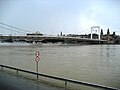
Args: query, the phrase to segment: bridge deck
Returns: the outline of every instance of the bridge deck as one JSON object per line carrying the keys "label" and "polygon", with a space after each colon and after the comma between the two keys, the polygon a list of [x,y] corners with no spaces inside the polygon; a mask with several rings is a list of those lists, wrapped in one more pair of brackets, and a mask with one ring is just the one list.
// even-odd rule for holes
{"label": "bridge deck", "polygon": [[102,43],[106,43],[108,41],[104,40],[92,39],[87,38],[73,37],[59,36],[0,36],[0,40],[3,41],[9,40],[16,41],[25,41],[40,42],[75,42],[79,43],[83,42],[88,43],[95,43],[96,44],[102,42]]}

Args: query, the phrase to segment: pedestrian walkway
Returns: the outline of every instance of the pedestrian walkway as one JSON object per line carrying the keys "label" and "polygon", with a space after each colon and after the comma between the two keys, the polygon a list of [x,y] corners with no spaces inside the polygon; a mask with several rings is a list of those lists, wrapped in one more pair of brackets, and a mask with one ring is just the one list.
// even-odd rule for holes
{"label": "pedestrian walkway", "polygon": [[64,88],[59,88],[61,87],[57,88],[59,87],[55,87],[48,85],[40,83],[38,83],[38,84],[29,80],[23,79],[24,78],[19,78],[13,75],[7,73],[3,71],[4,72],[0,71],[0,90],[64,90]]}

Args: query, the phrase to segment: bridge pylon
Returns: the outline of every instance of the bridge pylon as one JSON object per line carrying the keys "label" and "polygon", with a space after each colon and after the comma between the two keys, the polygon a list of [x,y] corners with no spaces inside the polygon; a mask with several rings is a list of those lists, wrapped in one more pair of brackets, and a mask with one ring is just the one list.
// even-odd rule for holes
{"label": "bridge pylon", "polygon": [[91,29],[91,39],[93,39],[93,34],[92,36],[94,29],[97,33],[98,31],[98,40],[100,40],[100,26],[92,26]]}

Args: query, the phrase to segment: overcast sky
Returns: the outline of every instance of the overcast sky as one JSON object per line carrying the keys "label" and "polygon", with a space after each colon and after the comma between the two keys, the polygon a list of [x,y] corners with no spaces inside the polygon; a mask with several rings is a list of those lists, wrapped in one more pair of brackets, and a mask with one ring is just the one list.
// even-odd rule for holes
{"label": "overcast sky", "polygon": [[41,33],[48,34],[60,34],[61,31],[66,34],[71,33],[77,34],[81,33],[85,30],[89,30],[90,32],[90,27],[93,26],[100,26],[104,31],[104,33],[106,33],[106,29],[109,28],[112,34],[112,31],[116,31],[116,33],[120,33],[120,0],[0,0],[0,22],[2,22],[21,28],[28,30],[30,30],[33,32],[40,31]]}

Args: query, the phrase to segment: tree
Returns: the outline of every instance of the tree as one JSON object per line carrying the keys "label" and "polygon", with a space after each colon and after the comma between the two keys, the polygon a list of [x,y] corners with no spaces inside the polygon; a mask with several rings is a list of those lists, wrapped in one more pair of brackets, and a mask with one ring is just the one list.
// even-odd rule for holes
{"label": "tree", "polygon": [[108,27],[107,31],[107,35],[110,35],[110,32]]}

